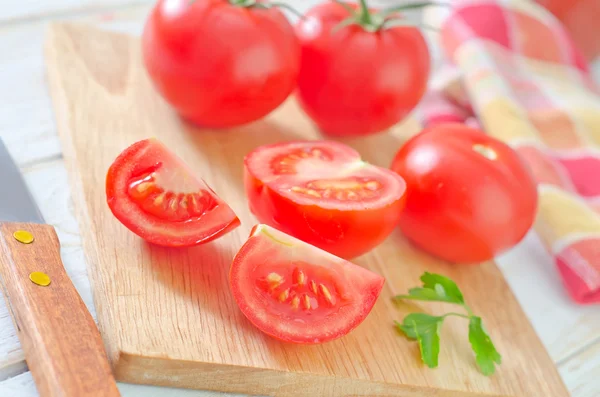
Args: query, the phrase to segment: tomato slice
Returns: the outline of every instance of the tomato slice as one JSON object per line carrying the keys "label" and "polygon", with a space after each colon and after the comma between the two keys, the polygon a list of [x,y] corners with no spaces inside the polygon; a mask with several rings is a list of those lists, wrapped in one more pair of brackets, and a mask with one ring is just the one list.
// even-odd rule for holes
{"label": "tomato slice", "polygon": [[399,175],[387,169],[377,167],[362,161],[360,155],[353,149],[340,143],[327,141],[303,141],[276,144],[260,147],[245,157],[245,184],[251,210],[261,223],[267,224],[340,257],[351,258],[365,253],[383,241],[397,225],[404,204],[405,182]]}
{"label": "tomato slice", "polygon": [[150,243],[166,246],[189,246],[208,242],[232,230],[241,223],[230,207],[216,195],[204,181],[196,178],[186,164],[156,139],[147,139],[133,144],[120,154],[108,170],[106,182],[107,202],[114,216],[129,229]]}
{"label": "tomato slice", "polygon": [[259,224],[253,228],[249,238],[234,258],[230,272],[230,282],[233,295],[242,312],[255,326],[265,333],[282,341],[307,344],[327,342],[347,334],[364,320],[373,307],[383,287],[384,280],[381,276],[292,237],[267,225]]}

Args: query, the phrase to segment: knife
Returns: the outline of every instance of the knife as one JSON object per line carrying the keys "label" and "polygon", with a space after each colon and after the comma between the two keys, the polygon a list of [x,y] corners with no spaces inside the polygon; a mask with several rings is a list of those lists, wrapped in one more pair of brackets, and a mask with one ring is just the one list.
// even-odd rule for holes
{"label": "knife", "polygon": [[104,348],[101,337],[92,317],[65,271],[60,256],[60,244],[53,226],[46,224],[23,180],[16,165],[0,139],[0,179],[3,187],[0,196],[0,288],[3,292],[29,367],[41,397],[107,397],[120,396]]}

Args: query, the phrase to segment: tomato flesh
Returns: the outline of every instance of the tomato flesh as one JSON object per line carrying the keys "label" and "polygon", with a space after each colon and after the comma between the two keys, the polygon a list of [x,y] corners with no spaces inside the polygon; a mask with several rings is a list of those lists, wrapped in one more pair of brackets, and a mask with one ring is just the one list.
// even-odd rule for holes
{"label": "tomato flesh", "polygon": [[440,124],[425,130],[410,140],[398,151],[391,168],[407,181],[407,203],[400,220],[400,227],[405,235],[422,249],[448,261],[462,263],[476,263],[487,260],[517,244],[525,235],[532,225],[536,215],[537,197],[536,184],[528,167],[517,153],[507,145],[480,131],[461,124]]}
{"label": "tomato flesh", "polygon": [[133,144],[119,155],[108,170],[106,182],[107,203],[115,217],[129,229],[151,243],[167,246],[188,246],[208,242],[239,226],[239,220],[229,206],[219,198],[205,182],[194,177],[190,169],[161,143],[154,139],[148,139]]}
{"label": "tomato flesh", "polygon": [[267,224],[340,257],[351,258],[365,253],[381,243],[393,230],[397,224],[404,202],[405,185],[403,179],[389,170],[377,167],[364,162],[356,151],[340,143],[325,141],[298,141],[259,147],[245,158],[245,186],[251,210],[261,223]]}
{"label": "tomato flesh", "polygon": [[233,295],[244,315],[259,329],[269,335],[286,342],[303,343],[321,343],[338,338],[348,333],[362,322],[371,310],[383,287],[384,279],[379,275],[339,258],[266,225],[257,225],[253,229],[248,240],[234,258],[230,272],[230,282]]}

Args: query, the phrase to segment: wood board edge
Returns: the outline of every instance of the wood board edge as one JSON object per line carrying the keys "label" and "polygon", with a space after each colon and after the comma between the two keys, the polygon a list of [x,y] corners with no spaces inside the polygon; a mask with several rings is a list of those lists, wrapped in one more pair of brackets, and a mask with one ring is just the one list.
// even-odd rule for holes
{"label": "wood board edge", "polygon": [[334,397],[366,396],[371,397],[486,397],[517,397],[515,396],[448,390],[410,385],[396,384],[308,373],[296,373],[264,368],[237,366],[216,363],[176,360],[165,357],[144,356],[120,351],[114,367],[115,375],[118,381],[135,384],[151,384],[156,386],[185,388],[261,396],[292,397],[311,397],[315,396]]}
{"label": "wood board edge", "polygon": [[82,244],[97,318],[97,324],[100,331],[109,360],[114,370],[114,363],[118,353],[112,320],[101,303],[104,300],[100,297],[106,293],[101,286],[102,282],[97,268],[98,264],[98,250],[91,232],[91,220],[86,207],[83,188],[81,184],[81,175],[78,169],[76,157],[76,151],[73,145],[69,123],[69,111],[61,106],[67,103],[65,99],[66,93],[63,88],[59,71],[58,58],[58,45],[60,35],[67,34],[65,28],[71,26],[77,26],[77,24],[67,23],[50,23],[46,30],[43,50],[48,88],[51,100],[55,122],[67,171],[73,205],[82,237]]}

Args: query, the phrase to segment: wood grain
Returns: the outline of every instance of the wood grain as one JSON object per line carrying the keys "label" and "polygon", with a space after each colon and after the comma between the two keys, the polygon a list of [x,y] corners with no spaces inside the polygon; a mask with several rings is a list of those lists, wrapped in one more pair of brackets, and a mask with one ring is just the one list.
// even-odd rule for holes
{"label": "wood grain", "polygon": [[[83,237],[100,327],[119,381],[281,396],[390,396],[564,396],[568,395],[552,362],[494,263],[486,263],[479,267],[457,267],[442,263],[420,252],[396,234],[371,253],[361,257],[355,262],[383,275],[387,281],[379,301],[363,324],[340,340],[317,346],[298,346],[279,343],[254,328],[239,311],[228,290],[227,273],[231,259],[256,221],[249,213],[242,186],[242,157],[257,145],[299,138],[313,139],[321,136],[298,108],[293,98],[265,119],[243,127],[221,131],[199,130],[180,121],[154,92],[141,65],[138,39],[81,26],[60,24],[50,28],[46,54],[51,92]],[[240,228],[213,243],[189,249],[171,250],[147,245],[117,222],[106,206],[103,187],[106,170],[117,154],[132,142],[154,135],[175,151],[228,202],[243,222]],[[463,288],[467,300],[482,317],[505,361],[496,375],[488,379],[477,372],[466,335],[466,323],[450,318],[443,328],[440,368],[430,371],[419,362],[417,346],[398,336],[392,323],[415,309],[436,313],[446,308],[440,304],[395,306],[389,298],[417,284],[423,270],[443,273],[455,279]],[[386,166],[403,140],[417,129],[409,122],[388,133],[366,138],[345,140],[371,162]]]}
{"label": "wood grain", "polygon": [[[0,223],[0,278],[5,296],[10,303],[11,312],[27,362],[35,380],[39,392],[42,397],[115,397],[120,396],[96,325],[65,271],[60,258],[59,242],[53,227],[49,225],[22,223]],[[38,271],[50,276],[51,284],[43,287],[29,281],[29,274]],[[34,235],[35,240],[30,244],[24,244],[16,240],[12,234],[21,229]]]}

